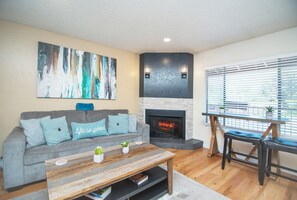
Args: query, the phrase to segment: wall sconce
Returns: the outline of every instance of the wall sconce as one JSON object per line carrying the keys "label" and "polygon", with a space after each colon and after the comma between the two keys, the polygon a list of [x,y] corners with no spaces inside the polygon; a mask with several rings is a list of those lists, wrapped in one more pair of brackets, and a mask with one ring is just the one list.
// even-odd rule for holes
{"label": "wall sconce", "polygon": [[187,77],[187,71],[186,67],[183,67],[181,73],[181,77],[182,79],[186,79]]}
{"label": "wall sconce", "polygon": [[148,79],[150,78],[150,70],[147,66],[145,69],[145,78]]}

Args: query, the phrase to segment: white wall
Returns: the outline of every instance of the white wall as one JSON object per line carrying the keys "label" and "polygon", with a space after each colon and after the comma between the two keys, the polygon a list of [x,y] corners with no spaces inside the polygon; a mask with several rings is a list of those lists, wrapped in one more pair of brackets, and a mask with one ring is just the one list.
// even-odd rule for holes
{"label": "white wall", "polygon": [[[209,148],[211,132],[209,127],[206,127],[204,123],[205,118],[200,114],[205,111],[205,82],[204,69],[210,67],[222,64],[238,63],[243,61],[256,60],[262,58],[267,58],[282,55],[290,54],[296,52],[297,54],[297,27],[290,29],[255,38],[214,49],[202,52],[194,55],[194,125],[193,129],[194,135],[193,137],[204,141],[204,147]],[[223,139],[219,133],[218,136],[219,149],[222,153]]]}

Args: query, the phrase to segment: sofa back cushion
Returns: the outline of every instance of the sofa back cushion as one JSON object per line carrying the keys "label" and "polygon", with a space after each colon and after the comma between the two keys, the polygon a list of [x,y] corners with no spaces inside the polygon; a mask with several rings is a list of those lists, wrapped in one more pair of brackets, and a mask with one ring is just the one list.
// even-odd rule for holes
{"label": "sofa back cushion", "polygon": [[41,118],[46,116],[50,116],[52,118],[56,118],[64,116],[66,116],[67,126],[68,124],[68,129],[71,135],[72,135],[71,122],[86,123],[86,113],[85,111],[67,110],[62,110],[60,111],[41,111],[25,112],[21,113],[21,114],[20,118],[25,120],[30,119]]}
{"label": "sofa back cushion", "polygon": [[118,115],[119,113],[126,114],[128,113],[128,110],[126,109],[112,110],[108,110],[104,109],[106,110],[101,110],[87,111],[87,121],[88,123],[93,122],[100,121],[98,120],[106,119],[106,127],[108,127],[108,115]]}

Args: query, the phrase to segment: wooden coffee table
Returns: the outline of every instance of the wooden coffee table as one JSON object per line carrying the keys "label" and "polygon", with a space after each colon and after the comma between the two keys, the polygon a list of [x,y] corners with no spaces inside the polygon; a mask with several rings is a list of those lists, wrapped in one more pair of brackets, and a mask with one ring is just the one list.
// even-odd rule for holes
{"label": "wooden coffee table", "polygon": [[[50,200],[55,199],[71,199],[76,198],[100,188],[120,182],[134,175],[147,170],[151,170],[151,172],[156,172],[155,167],[163,163],[167,162],[167,174],[165,173],[168,180],[166,181],[168,185],[167,192],[172,195],[173,179],[173,158],[175,154],[150,144],[146,144],[136,145],[130,145],[130,151],[127,155],[122,154],[120,146],[105,148],[104,151],[104,161],[100,163],[93,163],[93,151],[64,157],[63,158],[68,160],[67,164],[57,167],[55,163],[57,159],[48,160],[45,162],[46,168],[47,183],[49,198]],[[112,188],[112,194],[113,192],[113,186]]]}

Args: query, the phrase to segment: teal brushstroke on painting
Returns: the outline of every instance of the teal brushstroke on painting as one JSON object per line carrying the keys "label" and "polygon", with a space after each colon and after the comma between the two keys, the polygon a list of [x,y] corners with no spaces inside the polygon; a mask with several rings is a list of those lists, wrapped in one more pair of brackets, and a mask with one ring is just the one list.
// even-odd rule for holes
{"label": "teal brushstroke on painting", "polygon": [[90,53],[86,53],[86,51],[83,55],[83,59],[82,68],[83,69],[82,74],[82,97],[85,98],[91,98],[91,81],[90,64]]}
{"label": "teal brushstroke on painting", "polygon": [[99,99],[100,85],[100,81],[98,77],[95,77],[95,84],[94,93],[94,97],[97,99]]}

